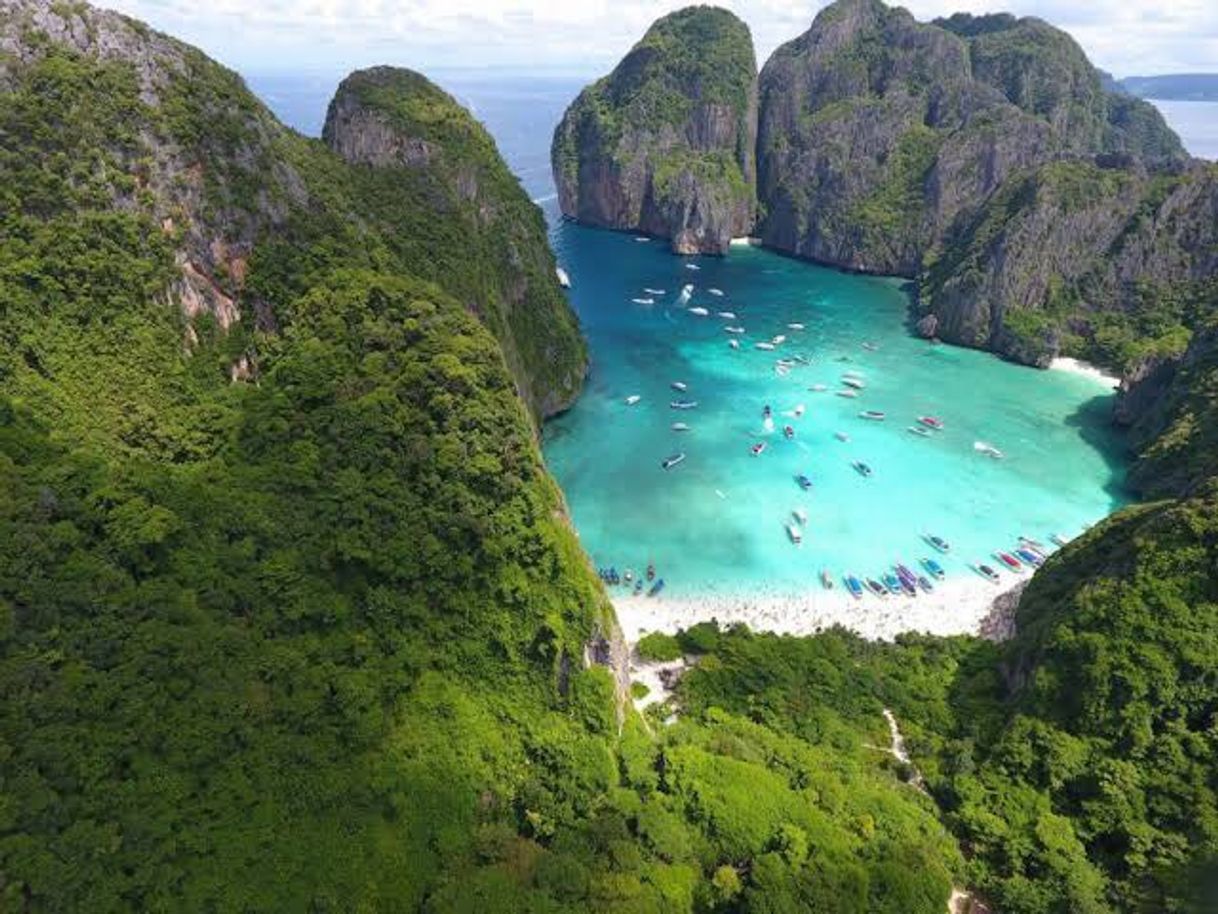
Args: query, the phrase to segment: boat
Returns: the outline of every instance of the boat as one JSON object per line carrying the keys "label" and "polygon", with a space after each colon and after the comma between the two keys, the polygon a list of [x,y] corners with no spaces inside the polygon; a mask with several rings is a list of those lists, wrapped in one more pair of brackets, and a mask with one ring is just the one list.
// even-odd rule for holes
{"label": "boat", "polygon": [[865,382],[859,378],[852,376],[843,376],[840,382],[849,387],[858,390],[863,390],[866,386]]}
{"label": "boat", "polygon": [[933,559],[929,558],[922,558],[921,563],[926,570],[935,578],[939,580],[945,579],[945,572],[941,565]]}
{"label": "boat", "polygon": [[974,449],[979,452],[994,459],[1003,459],[1005,455],[1003,452],[991,444],[981,441],[974,441]]}
{"label": "boat", "polygon": [[850,388],[845,390],[836,391],[837,396],[845,398],[853,399],[858,397],[858,392]]}
{"label": "boat", "polygon": [[661,296],[666,294],[666,290],[662,289],[646,288],[646,287],[642,290],[649,295],[656,296]]}
{"label": "boat", "polygon": [[679,381],[671,382],[670,387],[675,390],[681,392],[686,392],[689,386],[684,382]]}
{"label": "boat", "polygon": [[793,439],[795,435],[795,429],[790,425],[785,425],[783,429],[783,433],[785,438],[789,440]]}
{"label": "boat", "polygon": [[928,438],[933,437],[932,433],[927,429],[923,427],[914,425],[916,426],[909,426],[907,430],[911,433],[920,437]]}
{"label": "boat", "polygon": [[1044,544],[1037,540],[1026,536],[1019,536],[1019,542],[1026,547],[1029,547],[1044,555],[1046,548]]}
{"label": "boat", "polygon": [[802,534],[797,524],[793,523],[789,523],[785,525],[786,527],[787,533],[793,544],[798,545],[802,544]]}
{"label": "boat", "polygon": [[655,597],[664,589],[665,583],[663,578],[657,579],[648,592],[648,597]]}
{"label": "boat", "polygon": [[781,345],[788,338],[784,335],[780,334],[774,336],[771,341],[775,346]]}
{"label": "boat", "polygon": [[796,331],[802,331],[805,329],[805,325],[801,323],[788,323],[787,328]]}
{"label": "boat", "polygon": [[789,373],[790,369],[788,365],[779,362],[775,364],[774,369],[775,373],[784,378]]}
{"label": "boat", "polygon": [[792,359],[797,363],[803,365],[810,365],[810,359],[806,356],[802,354],[797,353],[792,356]]}
{"label": "boat", "polygon": [[707,289],[708,293],[717,297],[721,297],[724,295],[723,291],[715,287],[711,287]]}
{"label": "boat", "polygon": [[731,334],[737,334],[737,335],[745,333],[745,328],[740,326],[724,326],[724,331]]}
{"label": "boat", "polygon": [[568,273],[561,267],[556,267],[555,271],[558,283],[563,288],[571,288],[571,281]]}
{"label": "boat", "polygon": [[631,300],[634,304],[645,305],[654,305],[654,298],[647,297],[649,298],[634,298]]}
{"label": "boat", "polygon": [[797,522],[806,526],[808,522],[808,514],[803,508],[797,508],[792,510],[792,515]]}
{"label": "boat", "polygon": [[843,581],[847,589],[852,597],[857,600],[861,599],[864,593],[864,589],[862,584],[857,577],[848,574],[843,577]]}
{"label": "boat", "polygon": [[717,316],[724,319],[735,320],[737,317],[736,313],[731,311],[717,311]]}
{"label": "boat", "polygon": [[861,475],[866,478],[873,475],[873,470],[869,465],[861,461],[854,461],[852,464],[853,468]]}
{"label": "boat", "polygon": [[891,594],[898,594],[903,588],[900,580],[897,575],[890,571],[883,573],[882,582]]}
{"label": "boat", "polygon": [[920,416],[917,421],[927,428],[937,430],[935,431],[943,430],[944,424],[941,419],[933,416]]}
{"label": "boat", "polygon": [[997,572],[992,568],[985,564],[976,564],[971,566],[977,573],[992,583],[999,584],[1001,579]]}
{"label": "boat", "polygon": [[738,350],[740,347],[739,341],[733,339],[729,339],[728,343],[731,348]]}
{"label": "boat", "polygon": [[811,392],[824,392],[828,390],[828,386],[824,384],[815,384],[808,388]]}
{"label": "boat", "polygon": [[903,564],[902,563],[898,563],[893,567],[901,581],[907,581],[911,583],[916,583],[916,576],[913,571]]}
{"label": "boat", "polygon": [[684,265],[687,270],[696,271],[700,270],[700,266],[692,263],[688,263]]}
{"label": "boat", "polygon": [[1013,571],[1018,571],[1022,570],[1022,563],[1014,556],[1007,552],[1001,551],[994,552],[994,557],[1009,569]]}
{"label": "boat", "polygon": [[635,582],[633,593],[637,596],[641,594],[644,587],[644,582],[641,578]]}
{"label": "boat", "polygon": [[680,307],[686,305],[689,301],[693,293],[694,289],[693,285],[689,284],[683,286],[677,300],[677,303]]}
{"label": "boat", "polygon": [[766,442],[759,442],[751,446],[750,450],[753,456],[759,456],[766,448]]}
{"label": "boat", "polygon": [[624,399],[626,404],[632,406],[638,403],[641,399],[641,395],[631,395]]}
{"label": "boat", "polygon": [[941,537],[929,533],[923,534],[923,539],[935,549],[942,553],[947,553],[951,551],[950,543]]}
{"label": "boat", "polygon": [[654,562],[649,561],[646,572],[646,577],[649,582],[655,578],[656,572]]}
{"label": "boat", "polygon": [[686,456],[684,452],[679,452],[672,455],[662,461],[661,465],[663,469],[668,470],[684,461]]}
{"label": "boat", "polygon": [[634,578],[633,571],[630,569],[626,569],[623,574],[622,579],[624,583],[629,584],[633,582]]}
{"label": "boat", "polygon": [[670,402],[670,408],[680,410],[687,410],[695,408],[699,405],[697,401],[683,400],[675,400]]}
{"label": "boat", "polygon": [[924,576],[918,576],[916,583],[924,592],[929,593],[933,591],[934,589],[933,585],[927,577],[923,575]]}
{"label": "boat", "polygon": [[820,574],[820,578],[823,588],[827,590],[832,590],[834,587],[833,577],[827,569],[823,569]]}
{"label": "boat", "polygon": [[766,433],[772,433],[774,429],[774,423],[772,417],[766,416],[763,420],[763,428]]}
{"label": "boat", "polygon": [[709,316],[709,310],[701,306],[688,309],[688,313],[698,316]]}
{"label": "boat", "polygon": [[851,377],[861,379],[864,377],[860,371],[851,369],[843,372],[843,376],[847,377]]}
{"label": "boat", "polygon": [[866,410],[859,413],[859,417],[867,420],[876,421],[883,421],[886,419],[886,415],[883,411],[870,410]]}
{"label": "boat", "polygon": [[1043,565],[1044,559],[1029,549],[1023,548],[1015,549],[1015,556],[1028,565],[1035,567],[1039,567]]}
{"label": "boat", "polygon": [[865,584],[868,590],[878,597],[884,598],[888,596],[888,592],[885,587],[874,579],[869,578],[865,580]]}
{"label": "boat", "polygon": [[759,342],[755,344],[755,348],[759,350],[772,351],[776,347],[771,343],[763,342]]}
{"label": "boat", "polygon": [[839,431],[835,433],[835,437],[839,442],[847,443],[851,440],[848,434]]}
{"label": "boat", "polygon": [[810,478],[805,474],[801,473],[796,476],[796,480],[799,486],[805,491],[812,488],[813,484]]}
{"label": "boat", "polygon": [[643,236],[634,236],[634,241],[638,243],[646,243],[650,241],[650,238]]}
{"label": "boat", "polygon": [[771,405],[767,404],[763,406],[762,415],[763,419],[768,419],[772,417],[772,410]]}
{"label": "boat", "polygon": [[690,431],[690,426],[683,422],[676,422],[671,424],[671,430],[680,432],[685,431]]}
{"label": "boat", "polygon": [[1050,540],[1059,547],[1063,547],[1067,545],[1068,539],[1057,533],[1055,533],[1050,536]]}
{"label": "boat", "polygon": [[860,345],[866,350],[871,352],[875,352],[879,350],[879,346],[877,344],[870,342],[864,342]]}

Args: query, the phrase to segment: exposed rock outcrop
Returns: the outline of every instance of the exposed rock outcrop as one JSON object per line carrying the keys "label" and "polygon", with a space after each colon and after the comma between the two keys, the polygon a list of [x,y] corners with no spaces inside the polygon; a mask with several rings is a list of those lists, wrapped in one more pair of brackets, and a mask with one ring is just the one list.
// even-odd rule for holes
{"label": "exposed rock outcrop", "polygon": [[749,233],[755,210],[756,65],[749,29],[731,13],[708,7],[691,7],[659,19],[611,74],[586,88],[567,111],[555,132],[551,157],[563,213],[592,225],[641,231],[669,239],[676,253],[725,253],[731,238]]}
{"label": "exposed rock outcrop", "polygon": [[476,253],[484,274],[477,282],[468,277],[435,275],[437,280],[452,289],[497,334],[521,393],[537,415],[546,416],[566,409],[577,396],[587,370],[587,352],[577,322],[555,280],[555,262],[547,242],[544,221],[497,152],[493,139],[481,124],[453,98],[417,72],[399,68],[379,67],[353,73],[342,82],[329,106],[323,132],[324,143],[354,166],[376,172],[369,177],[406,205],[423,198],[463,226],[463,232],[438,241],[461,245],[467,257]]}

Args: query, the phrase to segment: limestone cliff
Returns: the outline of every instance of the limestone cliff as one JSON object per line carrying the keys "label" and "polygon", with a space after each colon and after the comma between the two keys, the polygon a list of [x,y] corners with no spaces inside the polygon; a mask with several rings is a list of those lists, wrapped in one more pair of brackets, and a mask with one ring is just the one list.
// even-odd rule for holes
{"label": "limestone cliff", "polygon": [[669,239],[676,253],[725,253],[731,238],[750,232],[755,210],[756,65],[749,29],[729,12],[709,7],[690,7],[658,20],[611,74],[586,88],[569,108],[553,135],[552,161],[562,213],[592,225],[640,231]]}
{"label": "limestone cliff", "polygon": [[329,147],[358,169],[384,195],[382,206],[394,201],[405,208],[422,201],[446,214],[443,226],[423,225],[419,229],[437,251],[451,245],[454,250],[431,263],[441,266],[458,253],[465,266],[454,264],[449,274],[435,268],[424,273],[450,289],[496,333],[526,401],[543,417],[567,408],[578,394],[587,368],[586,350],[577,322],[555,279],[555,263],[547,242],[544,220],[498,154],[493,139],[466,109],[422,75],[406,69],[379,67],[354,73],[343,81],[329,107],[322,137]]}

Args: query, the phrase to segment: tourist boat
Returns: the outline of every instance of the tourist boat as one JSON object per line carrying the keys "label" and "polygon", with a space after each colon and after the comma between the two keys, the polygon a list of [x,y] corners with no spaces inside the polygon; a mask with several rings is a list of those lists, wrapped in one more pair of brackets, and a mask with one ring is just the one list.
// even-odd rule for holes
{"label": "tourist boat", "polygon": [[820,576],[820,578],[823,588],[827,590],[832,590],[834,587],[833,577],[827,569],[822,569]]}
{"label": "tourist boat", "polygon": [[717,316],[724,319],[735,320],[737,317],[736,313],[731,311],[717,311]]}
{"label": "tourist boat", "polygon": [[980,441],[974,442],[974,449],[979,452],[994,459],[1003,459],[1005,455],[1001,450],[986,442]]}
{"label": "tourist boat", "polygon": [[873,472],[872,468],[867,464],[861,461],[855,461],[851,464],[857,472],[864,477],[868,477],[872,476]]}
{"label": "tourist boat", "polygon": [[945,572],[941,565],[933,559],[929,558],[922,558],[921,563],[926,570],[935,578],[941,580],[945,579]]}
{"label": "tourist boat", "polygon": [[805,329],[805,325],[801,323],[790,323],[786,326],[790,329],[796,331],[802,331]]}
{"label": "tourist boat", "polygon": [[903,564],[899,563],[893,567],[901,581],[907,581],[912,584],[916,582],[916,576],[913,571]]}
{"label": "tourist boat", "polygon": [[928,593],[932,592],[934,588],[933,585],[926,576],[919,576],[917,579],[917,584],[924,592]]}
{"label": "tourist boat", "polygon": [[836,392],[839,397],[854,399],[858,397],[857,391],[850,389],[844,389]]}
{"label": "tourist boat", "polygon": [[687,410],[695,408],[699,405],[697,401],[683,400],[670,401],[670,408],[680,410]]}
{"label": "tourist boat", "polygon": [[676,422],[671,425],[671,430],[681,432],[690,430],[690,426],[683,422]]}
{"label": "tourist boat", "polygon": [[696,264],[691,263],[687,263],[684,267],[688,270],[695,271],[699,271],[701,267]]}
{"label": "tourist boat", "polygon": [[848,574],[843,577],[843,581],[847,589],[853,598],[857,600],[861,599],[864,593],[863,585],[856,576]]}
{"label": "tourist boat", "polygon": [[650,241],[650,238],[643,236],[634,236],[634,241],[638,243],[646,243]]}
{"label": "tourist boat", "polygon": [[906,596],[917,598],[918,594],[916,579],[909,580],[899,579],[900,589]]}
{"label": "tourist boat", "polygon": [[746,333],[745,328],[738,326],[725,326],[724,331],[731,334],[737,334],[737,335]]}
{"label": "tourist boat", "polygon": [[785,335],[780,334],[774,336],[771,341],[772,344],[776,346],[780,345],[785,342],[787,338]]}
{"label": "tourist boat", "polygon": [[950,543],[941,537],[927,533],[922,535],[926,542],[941,553],[947,553],[951,551]]}
{"label": "tourist boat", "polygon": [[679,295],[677,303],[678,305],[683,306],[688,303],[693,293],[694,289],[693,285],[688,284],[683,286]]}
{"label": "tourist boat", "polygon": [[772,417],[772,409],[770,405],[767,404],[763,406],[762,415],[764,419],[768,419]]}
{"label": "tourist boat", "polygon": [[655,567],[654,562],[649,561],[646,572],[646,577],[649,582],[655,578],[656,571]]}
{"label": "tourist boat", "polygon": [[555,271],[558,282],[562,288],[571,288],[571,281],[568,273],[561,267],[556,267]]}
{"label": "tourist boat", "polygon": [[849,387],[857,390],[861,390],[865,389],[866,385],[864,381],[856,377],[850,376],[843,376],[840,382]]}
{"label": "tourist boat", "polygon": [[709,294],[719,297],[723,297],[723,291],[714,287],[712,287],[707,290]]}
{"label": "tourist boat", "polygon": [[802,544],[802,534],[798,525],[794,523],[788,523],[786,526],[787,533],[793,544],[798,545]]}
{"label": "tourist boat", "polygon": [[865,419],[873,421],[883,421],[886,419],[886,415],[883,411],[870,410],[866,410],[859,413],[859,417]]}
{"label": "tourist boat", "polygon": [[709,316],[709,310],[703,307],[697,306],[699,307],[693,307],[688,309],[688,313],[698,316]]}
{"label": "tourist boat", "polygon": [[932,416],[919,416],[917,421],[926,427],[937,431],[944,429],[944,423],[939,418]]}
{"label": "tourist boat", "polygon": [[891,594],[899,594],[904,588],[901,580],[897,575],[890,571],[883,573],[882,581]]}
{"label": "tourist boat", "polygon": [[626,569],[623,574],[622,579],[624,583],[629,584],[633,582],[634,578],[633,571],[630,569]]}
{"label": "tourist boat", "polygon": [[771,343],[763,342],[759,342],[755,344],[755,348],[759,350],[772,351],[776,347]]}
{"label": "tourist boat", "polygon": [[1001,551],[996,551],[993,556],[1009,569],[1013,571],[1021,571],[1023,567],[1022,562],[1009,552]]}
{"label": "tourist boat", "polygon": [[750,448],[751,454],[755,457],[763,453],[766,448],[766,442],[758,442]]}
{"label": "tourist boat", "polygon": [[655,597],[664,589],[665,583],[664,578],[658,578],[648,592],[648,597]]}
{"label": "tourist boat", "polygon": [[865,582],[866,587],[875,595],[882,598],[887,597],[888,593],[887,589],[881,584],[873,579],[867,578]]}
{"label": "tourist boat", "polygon": [[879,347],[877,344],[870,342],[864,342],[860,345],[866,350],[872,352],[878,351]]}
{"label": "tourist boat", "polygon": [[638,403],[641,399],[641,395],[629,395],[625,400],[625,404],[632,406]]}
{"label": "tourist boat", "polygon": [[1069,539],[1057,533],[1055,533],[1050,536],[1050,540],[1059,547],[1063,547],[1067,545]]}
{"label": "tourist boat", "polygon": [[642,593],[644,586],[644,582],[641,578],[635,582],[633,593],[636,597]]}
{"label": "tourist boat", "polygon": [[1015,556],[1028,565],[1035,567],[1039,567],[1043,565],[1044,559],[1029,549],[1023,548],[1015,549]]}
{"label": "tourist boat", "polygon": [[992,583],[996,584],[1000,584],[1000,577],[994,569],[985,564],[976,564],[971,567],[980,575],[988,580]]}
{"label": "tourist boat", "polygon": [[729,346],[735,350],[739,350],[740,346],[739,342],[735,339],[729,339],[728,342]]}
{"label": "tourist boat", "polygon": [[1045,553],[1046,548],[1044,544],[1037,540],[1026,536],[1020,536],[1019,541],[1023,546],[1033,549],[1043,556]]}
{"label": "tourist boat", "polygon": [[784,377],[790,372],[790,366],[780,361],[775,363],[774,369],[775,373],[781,377]]}
{"label": "tourist boat", "polygon": [[643,291],[649,295],[656,296],[661,296],[666,294],[666,290],[662,289],[658,289],[648,288],[645,287]]}
{"label": "tourist boat", "polygon": [[907,430],[911,433],[921,437],[928,438],[933,437],[932,433],[927,429],[923,427],[914,425],[916,426],[909,426]]}
{"label": "tourist boat", "polygon": [[811,392],[824,392],[828,390],[828,386],[824,384],[815,384],[808,388]]}
{"label": "tourist boat", "polygon": [[672,455],[662,461],[661,465],[663,469],[668,470],[684,461],[686,456],[684,452],[679,452]]}
{"label": "tourist boat", "polygon": [[810,359],[802,354],[797,353],[792,356],[792,360],[799,364],[804,365],[810,365]]}
{"label": "tourist boat", "polygon": [[685,383],[680,381],[671,382],[670,387],[675,390],[681,392],[686,392],[689,386]]}
{"label": "tourist boat", "polygon": [[795,435],[795,429],[790,425],[785,425],[783,429],[783,433],[785,438],[789,440],[793,439]]}
{"label": "tourist boat", "polygon": [[848,434],[839,431],[835,433],[835,437],[838,441],[846,443],[850,442],[850,438]]}
{"label": "tourist boat", "polygon": [[813,484],[810,478],[805,474],[800,474],[796,475],[796,480],[801,489],[806,491],[812,488]]}
{"label": "tourist boat", "polygon": [[633,298],[632,301],[633,303],[641,305],[652,305],[655,303],[654,298],[646,297],[648,298]]}
{"label": "tourist boat", "polygon": [[806,526],[808,522],[808,514],[803,508],[797,508],[792,511],[793,518],[799,523]]}

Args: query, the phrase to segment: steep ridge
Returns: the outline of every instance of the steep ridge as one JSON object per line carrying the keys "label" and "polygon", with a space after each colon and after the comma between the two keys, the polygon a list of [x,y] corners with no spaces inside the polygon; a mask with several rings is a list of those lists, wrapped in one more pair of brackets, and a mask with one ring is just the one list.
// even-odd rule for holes
{"label": "steep ridge", "polygon": [[750,33],[744,23],[724,10],[702,6],[684,9],[659,19],[612,73],[586,88],[569,108],[554,133],[551,156],[562,213],[593,225],[642,231],[669,239],[675,253],[725,253],[731,237],[747,234],[753,224],[755,205],[756,66]]}

